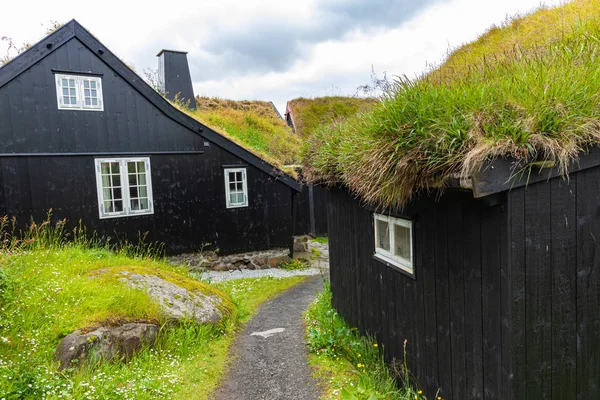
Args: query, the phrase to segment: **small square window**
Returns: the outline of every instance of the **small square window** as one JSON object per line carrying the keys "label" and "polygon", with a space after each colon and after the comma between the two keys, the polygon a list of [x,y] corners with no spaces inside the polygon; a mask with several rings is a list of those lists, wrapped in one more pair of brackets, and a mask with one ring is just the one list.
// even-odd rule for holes
{"label": "small square window", "polygon": [[103,105],[101,85],[101,78],[97,77],[56,74],[57,95],[58,109],[69,109],[88,110],[103,111]]}
{"label": "small square window", "polygon": [[107,218],[132,215],[152,214],[152,190],[150,172],[150,162],[148,158],[140,159],[96,159],[96,168],[99,210],[100,218]]}
{"label": "small square window", "polygon": [[374,214],[375,242],[375,256],[388,264],[395,266],[408,273],[413,275],[413,252],[412,229],[412,221],[405,219],[392,217],[379,214]]}
{"label": "small square window", "polygon": [[226,204],[227,208],[235,208],[248,206],[247,184],[246,175],[246,168],[229,168],[224,171],[225,178],[226,200]]}

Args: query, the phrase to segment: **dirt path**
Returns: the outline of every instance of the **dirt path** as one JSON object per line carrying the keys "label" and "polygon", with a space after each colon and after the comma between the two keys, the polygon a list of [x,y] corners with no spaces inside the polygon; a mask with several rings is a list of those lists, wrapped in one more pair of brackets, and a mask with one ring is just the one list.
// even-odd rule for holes
{"label": "dirt path", "polygon": [[239,334],[232,347],[231,355],[234,359],[225,381],[216,392],[214,398],[221,400],[298,399],[307,400],[318,399],[319,395],[316,382],[312,377],[312,372],[307,363],[307,351],[304,338],[304,328],[302,315],[322,285],[322,277],[316,276],[290,289],[279,296],[264,303],[258,313]]}

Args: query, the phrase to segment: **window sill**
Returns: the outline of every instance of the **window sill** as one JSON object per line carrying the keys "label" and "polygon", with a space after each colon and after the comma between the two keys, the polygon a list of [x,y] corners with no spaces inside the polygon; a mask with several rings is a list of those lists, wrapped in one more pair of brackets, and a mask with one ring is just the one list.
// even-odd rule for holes
{"label": "window sill", "polygon": [[128,214],[102,215],[99,216],[100,219],[106,219],[121,218],[134,217],[139,216],[150,215],[154,214],[153,210],[151,211],[144,212],[130,213]]}
{"label": "window sill", "polygon": [[248,207],[248,204],[242,204],[240,205],[227,205],[227,209],[231,209],[240,208]]}
{"label": "window sill", "polygon": [[414,273],[414,269],[409,270],[408,267],[405,266],[380,254],[374,253],[373,255],[373,259],[407,276],[415,280],[416,278]]}

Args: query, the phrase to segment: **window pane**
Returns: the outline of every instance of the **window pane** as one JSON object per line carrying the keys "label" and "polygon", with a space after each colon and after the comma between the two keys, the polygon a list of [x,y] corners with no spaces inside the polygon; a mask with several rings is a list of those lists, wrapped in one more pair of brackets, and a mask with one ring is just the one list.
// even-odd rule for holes
{"label": "window pane", "polygon": [[120,175],[114,175],[113,173],[112,178],[112,186],[115,187],[119,187],[121,186]]}
{"label": "window pane", "polygon": [[127,167],[128,165],[128,173],[136,173],[136,163],[134,162],[128,162]]}
{"label": "window pane", "polygon": [[64,96],[68,96],[69,95],[69,91],[68,88],[63,88],[63,94]]}
{"label": "window pane", "polygon": [[143,162],[137,162],[137,171],[140,172],[145,172],[145,162],[141,161]]}
{"label": "window pane", "polygon": [[92,88],[96,88],[96,82],[95,81],[91,81],[91,86]]}
{"label": "window pane", "polygon": [[237,190],[237,185],[233,182],[232,181],[229,185],[230,191],[234,191]]}
{"label": "window pane", "polygon": [[140,209],[143,210],[148,210],[149,208],[149,203],[147,198],[144,198],[140,199]]}
{"label": "window pane", "polygon": [[410,228],[398,225],[394,225],[394,240],[395,242],[394,255],[402,258],[408,261],[411,261],[410,236]]}
{"label": "window pane", "polygon": [[105,201],[104,204],[104,211],[108,213],[111,212],[113,212],[113,206],[112,201]]}
{"label": "window pane", "polygon": [[111,200],[112,198],[112,191],[109,189],[103,189],[103,199],[106,200]]}
{"label": "window pane", "polygon": [[132,185],[137,185],[137,178],[136,180],[137,175],[135,174],[129,174],[128,176],[129,184]]}
{"label": "window pane", "polygon": [[84,96],[89,97],[90,97],[90,90],[88,89],[84,89]]}
{"label": "window pane", "polygon": [[[89,88],[89,84],[90,82],[86,80],[84,80],[84,88]],[[89,90],[87,90],[85,91],[89,93]]]}
{"label": "window pane", "polygon": [[118,187],[113,189],[113,193],[114,199],[122,199],[122,191],[120,187]]}
{"label": "window pane", "polygon": [[140,209],[139,204],[139,200],[137,199],[133,199],[129,202],[131,202],[131,209],[134,211],[136,211]]}
{"label": "window pane", "polygon": [[74,87],[75,86],[75,82],[74,79],[69,79],[69,85],[70,87]]}
{"label": "window pane", "polygon": [[242,180],[242,172],[236,172],[236,181],[241,182]]}
{"label": "window pane", "polygon": [[110,175],[102,175],[102,187],[110,187],[111,185]]}
{"label": "window pane", "polygon": [[76,104],[77,102],[76,97],[70,97],[70,103],[72,104]]}
{"label": "window pane", "polygon": [[85,99],[85,104],[87,105],[91,105],[90,99],[88,98]]}
{"label": "window pane", "polygon": [[94,106],[98,105],[98,101],[95,97],[93,100],[92,98],[92,105],[96,105]]}
{"label": "window pane", "polygon": [[237,198],[237,202],[241,204],[242,203],[244,202],[244,197],[243,193],[239,192],[238,191]]}
{"label": "window pane", "polygon": [[139,197],[138,191],[138,187],[134,186],[133,186],[129,188],[131,198],[135,198]]}
{"label": "window pane", "polygon": [[390,252],[390,238],[388,226],[388,222],[377,219],[376,221],[377,247]]}
{"label": "window pane", "polygon": [[109,163],[103,162],[99,165],[101,166],[101,170],[102,174],[109,174],[110,172],[110,168]]}
{"label": "window pane", "polygon": [[62,86],[68,86],[68,82],[67,79],[62,79]]}
{"label": "window pane", "polygon": [[111,165],[111,171],[114,175],[114,173],[119,173],[120,171],[120,167],[118,162],[112,162]]}
{"label": "window pane", "polygon": [[68,97],[64,97],[63,101],[65,105],[66,103],[67,105],[70,104],[70,98]]}
{"label": "window pane", "polygon": [[139,174],[137,175],[138,179],[138,184],[141,185],[146,185],[146,177],[145,173],[143,174]]}
{"label": "window pane", "polygon": [[145,186],[140,186],[139,188],[138,186],[139,197],[148,197],[147,191],[147,187]]}
{"label": "window pane", "polygon": [[71,88],[70,91],[70,95],[72,96],[76,96],[76,93],[75,88]]}
{"label": "window pane", "polygon": [[122,200],[117,200],[119,201],[114,201],[114,212],[122,212],[123,210],[123,204]]}
{"label": "window pane", "polygon": [[93,89],[91,91],[91,96],[93,97],[97,97],[97,91]]}
{"label": "window pane", "polygon": [[228,173],[229,177],[229,180],[230,182],[234,182],[235,180],[235,174],[234,172],[230,172]]}

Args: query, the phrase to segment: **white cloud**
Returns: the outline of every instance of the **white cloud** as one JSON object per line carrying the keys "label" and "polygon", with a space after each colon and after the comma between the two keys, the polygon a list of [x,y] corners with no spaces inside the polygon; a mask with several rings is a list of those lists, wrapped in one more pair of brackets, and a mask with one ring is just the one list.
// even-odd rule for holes
{"label": "white cloud", "polygon": [[[43,25],[52,20],[65,21],[74,17],[114,52],[137,67],[138,71],[156,67],[155,54],[163,47],[189,51],[195,90],[199,94],[238,99],[254,99],[273,100],[281,111],[285,106],[285,101],[298,96],[317,96],[327,94],[352,94],[357,86],[368,82],[372,64],[378,72],[387,71],[388,75],[406,75],[410,77],[421,73],[428,63],[439,63],[450,49],[475,39],[492,24],[500,24],[507,16],[529,11],[541,5],[539,0],[456,0],[432,3],[391,29],[388,24],[368,30],[351,30],[338,35],[308,38],[305,30],[295,41],[301,42],[302,51],[287,64],[281,64],[280,68],[263,69],[259,72],[250,69],[251,65],[223,71],[218,79],[207,77],[205,64],[194,61],[213,56],[209,49],[219,48],[220,43],[213,42],[224,32],[237,34],[242,38],[253,33],[249,30],[277,21],[276,29],[282,28],[291,40],[295,39],[294,30],[302,25],[316,30],[319,24],[327,24],[326,15],[318,14],[320,4],[315,1],[283,2],[279,0],[246,1],[226,0],[215,2],[182,1],[150,4],[146,2],[106,1],[101,6],[87,9],[79,2],[65,1],[58,8],[55,3],[37,0],[29,2],[11,2],[4,4],[0,19],[0,36],[7,35],[17,43],[37,41],[45,32]],[[263,37],[262,49],[277,37],[276,30],[271,37]],[[561,0],[548,0],[545,5],[558,5]],[[0,46],[0,55],[4,54],[6,48],[4,42]]]}

